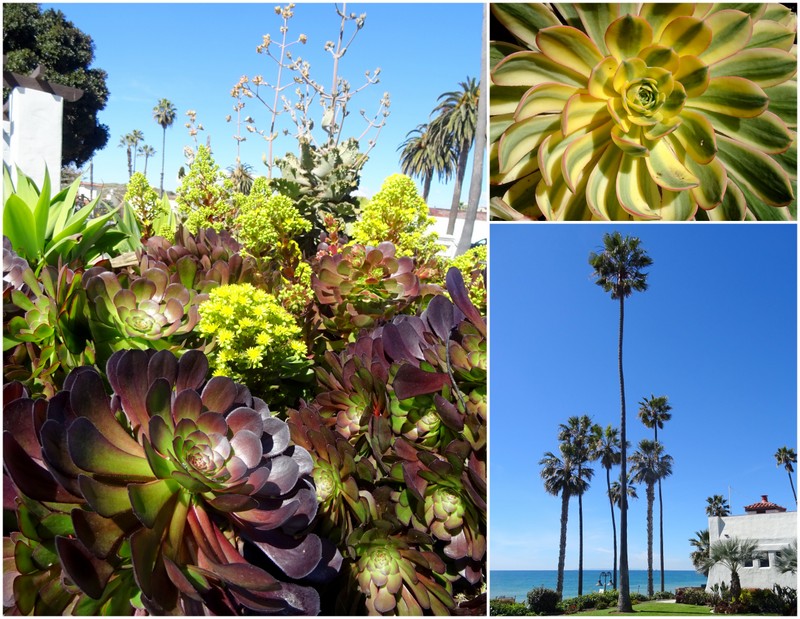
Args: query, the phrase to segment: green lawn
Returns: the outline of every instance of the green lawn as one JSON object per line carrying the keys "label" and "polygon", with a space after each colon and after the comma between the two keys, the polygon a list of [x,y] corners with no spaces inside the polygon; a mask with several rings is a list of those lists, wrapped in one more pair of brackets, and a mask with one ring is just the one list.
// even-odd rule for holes
{"label": "green lawn", "polygon": [[661,615],[685,615],[689,616],[710,615],[712,608],[708,606],[657,602],[650,601],[634,605],[634,613],[619,613],[615,607],[602,610],[594,609],[574,614],[577,615],[592,615],[596,616],[619,615],[629,616],[634,615],[663,616]]}

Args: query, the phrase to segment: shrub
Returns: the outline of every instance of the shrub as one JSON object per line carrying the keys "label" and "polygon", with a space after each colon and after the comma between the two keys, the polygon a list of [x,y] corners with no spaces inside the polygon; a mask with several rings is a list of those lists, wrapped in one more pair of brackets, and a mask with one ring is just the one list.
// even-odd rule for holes
{"label": "shrub", "polygon": [[379,192],[367,204],[362,211],[361,218],[353,226],[352,240],[356,243],[375,246],[384,241],[388,241],[394,244],[398,256],[414,256],[418,264],[423,264],[433,257],[442,247],[437,244],[438,236],[435,232],[427,230],[435,220],[429,216],[426,203],[417,192],[414,182],[407,176],[400,174],[393,174],[385,180]]}
{"label": "shrub", "polygon": [[676,589],[675,599],[677,604],[678,603],[693,605],[704,605],[713,606],[717,598],[714,594],[708,593],[701,587],[686,587]]}
{"label": "shrub", "polygon": [[675,599],[675,594],[670,591],[658,591],[654,593],[651,599],[656,600],[666,600]]}
{"label": "shrub", "polygon": [[528,592],[527,597],[527,602],[529,610],[535,614],[550,615],[555,614],[558,607],[559,597],[557,591],[542,587],[536,587]]}
{"label": "shrub", "polygon": [[[561,608],[566,612],[570,613],[588,609],[599,608],[607,608],[615,605],[618,599],[618,591],[614,590],[609,590],[604,592],[595,592],[584,595],[566,599],[561,602]],[[605,604],[605,606],[598,606],[601,604]],[[633,599],[634,594],[630,594]]]}
{"label": "shrub", "polygon": [[528,616],[530,612],[525,604],[506,600],[504,599],[490,599],[490,615],[495,616]]}
{"label": "shrub", "polygon": [[123,200],[130,204],[140,228],[142,238],[146,239],[157,234],[171,239],[174,231],[171,219],[171,213],[168,200],[161,200],[156,192],[149,184],[143,173],[136,172],[131,177]]}
{"label": "shrub", "polygon": [[773,591],[781,601],[783,609],[782,613],[787,616],[797,616],[797,590],[790,587],[783,587],[777,584],[773,586]]}

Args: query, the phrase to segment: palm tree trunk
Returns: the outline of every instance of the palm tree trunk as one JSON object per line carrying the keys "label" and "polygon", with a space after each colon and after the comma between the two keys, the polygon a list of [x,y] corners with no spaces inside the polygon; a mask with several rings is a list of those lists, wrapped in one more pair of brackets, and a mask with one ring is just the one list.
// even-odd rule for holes
{"label": "palm tree trunk", "polygon": [[741,588],[740,579],[738,571],[732,571],[731,576],[731,582],[730,591],[732,600],[737,600],[741,594]]}
{"label": "palm tree trunk", "polygon": [[628,559],[627,536],[627,454],[625,397],[623,363],[624,296],[620,296],[618,351],[618,368],[620,381],[621,413],[620,433],[621,439],[621,462],[620,485],[621,489],[620,506],[621,511],[620,524],[620,585],[618,603],[618,612],[633,612],[630,596],[630,589]]}
{"label": "palm tree trunk", "polygon": [[129,177],[129,181],[132,176],[133,172],[131,154],[131,148],[132,147],[128,146],[126,151],[127,153],[127,161]]}
{"label": "palm tree trunk", "polygon": [[164,180],[165,153],[165,146],[166,126],[163,127],[162,148],[162,165],[161,170],[160,193],[160,197],[164,198],[163,197],[164,189],[163,190]]}
{"label": "palm tree trunk", "polygon": [[665,589],[664,564],[664,552],[663,529],[663,501],[661,484],[661,480],[659,478],[658,483],[659,507],[659,537],[660,545],[659,549],[660,553],[660,590],[662,593]]}
{"label": "palm tree trunk", "polygon": [[424,180],[422,197],[427,205],[432,179],[432,173],[427,174]]}
{"label": "palm tree trunk", "polygon": [[466,168],[467,161],[469,150],[469,143],[465,142],[461,146],[458,159],[453,197],[451,204],[451,208],[448,221],[447,234],[452,235],[454,231],[459,208],[461,191]]}
{"label": "palm tree trunk", "polygon": [[[582,500],[582,493],[578,493],[579,513],[579,552],[578,575],[578,596],[583,596],[583,523]],[[579,465],[578,470],[578,478],[581,479],[581,468]]]}
{"label": "palm tree trunk", "polygon": [[652,483],[647,483],[647,559],[648,571],[648,596],[652,598],[654,593],[653,580],[653,514],[654,492],[654,488]]}
{"label": "palm tree trunk", "polygon": [[797,495],[794,486],[791,476],[791,472],[787,470],[787,475],[788,475],[791,487],[796,504],[797,502]]}
{"label": "palm tree trunk", "polygon": [[[487,99],[482,68],[479,84],[479,96],[478,100],[474,155],[468,199],[468,205],[461,237],[455,255],[460,255],[467,251],[470,247],[483,184],[483,158],[482,154],[485,150],[486,144],[486,113]],[[488,44],[486,40],[486,34],[488,30],[488,4],[485,2],[483,9],[483,37],[481,67],[487,67],[486,51]]]}
{"label": "palm tree trunk", "polygon": [[563,593],[564,572],[566,548],[567,534],[568,506],[570,496],[568,492],[564,491],[562,495],[561,524],[560,536],[559,553],[556,591],[560,600]]}
{"label": "palm tree trunk", "polygon": [[617,541],[616,528],[613,499],[611,497],[610,467],[606,469],[607,487],[611,512],[613,539],[613,566],[612,589],[617,590]]}

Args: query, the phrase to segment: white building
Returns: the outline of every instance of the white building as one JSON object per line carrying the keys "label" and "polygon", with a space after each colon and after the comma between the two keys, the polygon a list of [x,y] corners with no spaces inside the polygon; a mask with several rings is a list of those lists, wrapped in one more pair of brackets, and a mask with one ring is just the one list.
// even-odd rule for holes
{"label": "white building", "polygon": [[[762,588],[771,589],[774,584],[791,587],[797,589],[797,574],[780,574],[775,565],[776,553],[797,539],[797,513],[768,501],[767,495],[762,495],[761,501],[745,507],[745,515],[709,518],[709,540],[710,546],[720,540],[732,538],[757,540],[759,555],[757,559],[747,563],[738,571],[742,588]],[[719,564],[710,569],[706,590],[710,591],[714,585],[724,583],[730,587],[731,571]]]}

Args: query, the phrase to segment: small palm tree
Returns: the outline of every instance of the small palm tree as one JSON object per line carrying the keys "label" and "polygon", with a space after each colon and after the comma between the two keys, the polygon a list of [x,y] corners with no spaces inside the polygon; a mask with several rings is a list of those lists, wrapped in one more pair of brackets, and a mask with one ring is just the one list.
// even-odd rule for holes
{"label": "small palm tree", "polygon": [[135,129],[129,134],[133,153],[134,157],[133,164],[133,172],[136,173],[136,159],[139,153],[138,150],[138,145],[144,138],[142,130]]}
{"label": "small palm tree", "polygon": [[162,140],[162,162],[161,171],[160,196],[163,197],[164,187],[165,144],[166,133],[166,129],[172,125],[176,116],[176,108],[168,99],[162,98],[153,109],[153,116],[156,122],[161,126],[163,131]]}
{"label": "small palm tree", "polygon": [[[657,396],[651,395],[649,399],[643,399],[640,403],[639,416],[645,427],[654,429],[654,441],[658,443],[658,430],[663,428],[663,424],[671,419],[671,406],[668,402],[667,396]],[[664,558],[663,525],[663,502],[661,481],[659,478],[658,483],[659,517],[659,538],[660,560],[660,589],[663,593],[665,589]]]}
{"label": "small palm tree", "polygon": [[[621,509],[621,485],[619,481],[613,481],[611,484],[608,494],[613,504],[617,509]],[[630,485],[630,481],[626,486],[626,494],[629,499],[638,499],[637,491],[635,486]]]}
{"label": "small palm tree", "polygon": [[145,144],[138,149],[140,155],[144,156],[144,172],[145,178],[147,175],[147,167],[148,159],[156,154],[155,150],[152,146]]}
{"label": "small palm tree", "polygon": [[572,416],[568,419],[566,424],[560,424],[558,438],[573,455],[577,468],[577,475],[580,480],[585,478],[586,482],[577,494],[579,506],[579,552],[578,575],[578,595],[583,595],[583,495],[589,486],[588,482],[592,477],[594,471],[587,466],[592,456],[592,447],[596,440],[596,436],[603,430],[596,424],[592,424],[591,419],[586,415],[579,416]]}
{"label": "small palm tree", "polygon": [[757,541],[750,539],[741,539],[733,537],[720,540],[711,544],[708,559],[705,564],[706,569],[710,570],[713,566],[719,564],[731,571],[731,582],[730,591],[733,600],[739,599],[741,591],[741,585],[738,570],[743,567],[745,563],[754,559],[756,555]]}
{"label": "small palm tree", "polygon": [[229,174],[229,178],[231,179],[234,191],[245,195],[249,195],[254,182],[254,170],[252,166],[248,164],[243,164],[238,159],[236,164],[228,168]]}
{"label": "small palm tree", "polygon": [[795,539],[788,545],[779,550],[776,554],[775,566],[781,574],[788,573],[796,574],[797,570],[797,540]]}
{"label": "small palm tree", "polygon": [[548,451],[539,462],[542,467],[540,474],[546,491],[553,496],[561,496],[560,540],[556,590],[560,600],[563,592],[564,571],[566,548],[569,498],[574,494],[581,491],[584,481],[577,476],[577,467],[572,453],[568,447],[561,445],[561,458]]}
{"label": "small palm tree", "polygon": [[448,223],[447,234],[451,235],[454,231],[460,202],[461,193],[469,152],[474,142],[478,117],[479,87],[477,79],[468,77],[466,81],[458,83],[461,90],[446,92],[438,97],[439,104],[433,111],[437,116],[433,123],[434,130],[440,132],[444,143],[452,145],[458,155],[454,191]]}
{"label": "small palm tree", "polygon": [[591,252],[589,258],[597,284],[610,293],[611,299],[619,301],[618,350],[618,368],[620,383],[620,394],[621,408],[620,421],[621,463],[620,482],[621,486],[620,535],[620,579],[618,611],[629,613],[633,611],[630,596],[630,589],[627,542],[628,531],[627,522],[627,453],[626,414],[623,361],[624,300],[635,291],[645,291],[647,287],[647,274],[643,271],[652,264],[652,260],[640,246],[640,240],[635,237],[623,237],[618,231],[611,234],[605,234],[603,239],[604,247],[600,253]]}
{"label": "small palm tree", "polygon": [[709,529],[695,532],[695,537],[689,539],[690,544],[695,548],[690,555],[691,560],[696,571],[703,574],[704,576],[708,576],[708,569],[706,565],[709,555],[710,544],[709,535]]}
{"label": "small palm tree", "polygon": [[783,464],[788,476],[795,501],[797,504],[797,496],[792,479],[792,472],[794,472],[792,464],[797,462],[797,456],[795,450],[789,448],[784,446],[784,447],[779,448],[775,454],[777,465],[779,468]]}
{"label": "small palm tree", "polygon": [[610,476],[611,468],[620,464],[620,449],[619,430],[610,424],[601,433],[595,436],[595,441],[592,447],[594,459],[598,460],[606,471],[607,491],[611,513],[613,540],[613,558],[612,589],[617,589],[617,539],[613,497],[611,495],[611,483]]}
{"label": "small palm tree", "polygon": [[646,483],[647,511],[647,552],[648,574],[648,594],[651,598],[654,594],[653,583],[653,509],[655,484],[661,479],[672,474],[672,457],[664,453],[663,446],[659,443],[644,438],[639,444],[638,449],[630,456],[631,470],[631,480],[638,483]]}
{"label": "small palm tree", "polygon": [[721,495],[714,495],[707,498],[707,505],[705,511],[707,516],[712,517],[724,517],[730,515],[730,508],[726,499]]}

